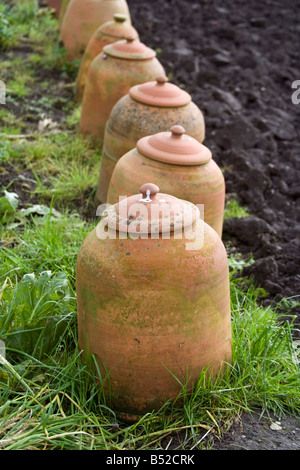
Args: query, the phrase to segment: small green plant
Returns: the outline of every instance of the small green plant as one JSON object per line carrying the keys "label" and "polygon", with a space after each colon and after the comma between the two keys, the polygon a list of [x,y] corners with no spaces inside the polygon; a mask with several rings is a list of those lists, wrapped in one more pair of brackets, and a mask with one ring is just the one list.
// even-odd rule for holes
{"label": "small green plant", "polygon": [[3,195],[0,199],[0,222],[3,224],[14,219],[18,205],[18,197],[17,193],[9,192],[5,190]]}
{"label": "small green plant", "polygon": [[8,83],[8,93],[12,95],[13,97],[18,98],[22,98],[28,96],[30,91],[29,90],[29,86],[32,81],[32,80],[28,75],[22,74],[21,73],[17,75],[16,74],[13,80],[8,80],[7,85]]}
{"label": "small green plant", "polygon": [[6,161],[9,159],[10,151],[11,150],[9,142],[3,139],[0,145],[0,166],[1,164],[1,163]]}
{"label": "small green plant", "polygon": [[21,280],[15,287],[11,287],[12,282],[8,283],[6,279],[1,289],[1,295],[2,305],[0,319],[0,336],[9,350],[22,352],[22,354],[28,354],[40,359],[44,355],[48,355],[52,354],[55,347],[60,340],[66,329],[68,321],[75,309],[74,298],[71,294],[71,290],[67,279],[65,273],[52,273],[46,270],[36,277],[34,273],[24,275]]}
{"label": "small green plant", "polygon": [[228,198],[225,205],[224,216],[224,220],[229,219],[234,217],[239,218],[241,218],[246,217],[250,215],[249,211],[245,208],[241,206],[236,198]]}

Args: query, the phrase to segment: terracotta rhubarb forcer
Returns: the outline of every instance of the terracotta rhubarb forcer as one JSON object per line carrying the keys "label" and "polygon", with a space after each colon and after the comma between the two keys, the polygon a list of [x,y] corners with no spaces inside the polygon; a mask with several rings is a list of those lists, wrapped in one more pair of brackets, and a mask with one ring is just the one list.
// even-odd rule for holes
{"label": "terracotta rhubarb forcer", "polygon": [[81,58],[87,46],[90,39],[94,33],[100,26],[108,21],[113,20],[113,15],[116,13],[126,14],[129,22],[131,22],[130,14],[126,0],[71,0],[65,13],[61,26],[60,40],[64,45],[66,49],[66,59],[70,61]]}
{"label": "terracotta rhubarb forcer", "polygon": [[120,195],[132,195],[135,191],[137,181],[149,178],[156,181],[162,190],[179,198],[204,206],[204,219],[221,237],[222,233],[225,199],[225,182],[222,172],[212,157],[211,151],[205,146],[186,134],[182,126],[174,125],[169,132],[163,132],[142,138],[137,143],[136,147],[121,158],[116,165],[112,175],[108,193],[107,202],[112,205],[117,202]]}
{"label": "terracotta rhubarb forcer", "polygon": [[[101,220],[102,228],[96,227],[87,237],[79,251],[76,270],[76,284],[78,311],[79,346],[87,360],[92,354],[97,361],[101,376],[100,385],[107,392],[106,403],[122,419],[129,421],[135,420],[148,412],[157,411],[167,401],[176,398],[187,378],[187,391],[195,384],[201,372],[206,368],[208,375],[222,373],[231,361],[231,322],[228,263],[224,245],[215,231],[200,219],[196,206],[159,191],[157,185],[145,184],[140,190],[141,194],[134,195],[107,209]],[[202,232],[203,241],[191,250],[188,244],[196,234]]]}
{"label": "terracotta rhubarb forcer", "polygon": [[133,86],[127,94],[118,101],[113,108],[106,125],[104,137],[101,166],[96,199],[97,204],[106,202],[109,183],[116,163],[124,154],[133,149],[140,138],[167,130],[171,126],[179,123],[186,129],[186,133],[202,143],[205,136],[205,124],[203,115],[188,93],[174,84],[168,82],[166,77],[162,76],[153,81]]}
{"label": "terracotta rhubarb forcer", "polygon": [[104,133],[107,120],[113,107],[118,100],[127,93],[132,86],[146,81],[153,80],[160,75],[165,75],[164,69],[156,57],[156,52],[139,41],[136,41],[136,36],[130,35],[125,39],[108,45],[103,48],[103,52],[94,59],[89,68],[82,104],[81,116],[79,126],[79,133],[90,137],[99,143],[103,143]]}
{"label": "terracotta rhubarb forcer", "polygon": [[102,52],[104,46],[125,38],[130,34],[136,36],[138,41],[138,33],[128,21],[126,15],[122,14],[114,14],[114,20],[105,23],[98,28],[90,40],[81,61],[78,75],[76,83],[76,101],[81,102],[83,96],[88,70],[94,58]]}

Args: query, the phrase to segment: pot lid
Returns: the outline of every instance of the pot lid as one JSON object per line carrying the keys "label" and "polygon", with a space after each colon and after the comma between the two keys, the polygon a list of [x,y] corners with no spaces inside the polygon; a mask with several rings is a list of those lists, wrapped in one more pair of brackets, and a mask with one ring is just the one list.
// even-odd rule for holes
{"label": "pot lid", "polygon": [[156,81],[152,81],[141,84],[135,86],[130,89],[129,94],[133,99],[144,104],[161,107],[175,107],[184,106],[188,104],[191,100],[191,96],[185,91],[181,89],[174,84],[169,83],[167,77],[157,77]]}
{"label": "pot lid", "polygon": [[156,56],[156,52],[144,44],[137,40],[138,38],[137,34],[130,34],[126,35],[126,39],[121,40],[105,46],[104,45],[103,52],[107,54],[114,57],[123,59],[140,60],[144,60],[153,58]]}
{"label": "pot lid", "polygon": [[130,235],[137,238],[141,235],[150,235],[154,238],[160,234],[167,233],[171,233],[191,226],[199,215],[199,209],[193,203],[179,199],[173,196],[159,192],[159,187],[151,183],[146,183],[140,189],[140,194],[122,198],[119,203],[111,206],[104,211],[102,215],[102,220],[107,226],[109,230],[116,230]]}
{"label": "pot lid", "polygon": [[123,38],[131,34],[136,36],[138,39],[138,34],[134,27],[128,22],[128,18],[126,15],[119,13],[115,13],[113,19],[114,17],[113,21],[109,21],[105,23],[100,26],[95,34],[97,36],[98,33],[105,34],[117,38],[115,40]]}
{"label": "pot lid", "polygon": [[140,153],[150,158],[166,163],[181,165],[199,165],[207,163],[212,157],[211,151],[205,146],[192,137],[186,134],[184,128],[179,125],[174,125],[169,132],[162,132],[141,138],[137,143],[137,148]]}

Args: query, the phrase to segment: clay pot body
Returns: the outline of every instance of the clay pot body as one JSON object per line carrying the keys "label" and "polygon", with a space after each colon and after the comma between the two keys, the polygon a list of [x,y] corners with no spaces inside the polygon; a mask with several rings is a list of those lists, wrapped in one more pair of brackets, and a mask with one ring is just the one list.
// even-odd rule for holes
{"label": "clay pot body", "polygon": [[125,14],[130,22],[131,22],[129,9],[126,0],[71,0],[65,13],[61,26],[60,38],[66,49],[66,57],[68,61],[81,58],[87,46],[90,39],[96,30],[103,24],[112,20],[115,13]]}
{"label": "clay pot body", "polygon": [[[217,233],[197,217],[180,240],[173,231],[168,239],[160,232],[155,239],[150,237],[134,239],[117,230],[115,239],[98,239],[96,228],[88,235],[79,252],[76,271],[78,313],[79,345],[87,357],[94,353],[103,378],[109,370],[109,378],[104,385],[109,392],[107,399],[109,405],[119,416],[127,421],[133,420],[147,412],[159,409],[168,399],[173,400],[182,388],[174,376],[184,384],[188,375],[188,388],[193,386],[204,368],[208,368],[208,373],[217,375],[224,367],[224,361],[231,362],[231,325],[228,264],[225,248]],[[204,233],[204,245],[195,250],[186,249],[189,230],[194,230],[195,223],[200,223]],[[157,196],[170,204],[170,195],[158,194]],[[137,201],[141,196],[137,195],[127,199]],[[130,219],[120,223],[123,227],[130,223]]]}
{"label": "clay pot body", "polygon": [[[124,40],[105,46],[102,53],[94,59],[89,68],[82,104],[81,116],[79,126],[79,133],[83,135],[89,136],[97,143],[102,144],[107,120],[114,105],[123,95],[127,94],[130,88],[135,85],[150,80],[154,80],[157,76],[165,74],[163,67],[155,56],[155,52],[139,42],[130,40]],[[120,47],[120,54],[117,53]],[[128,52],[123,53],[123,49]]]}
{"label": "clay pot body", "polygon": [[56,11],[56,17],[58,17],[60,13],[61,6],[62,0],[49,0],[48,2],[48,6]]}
{"label": "clay pot body", "polygon": [[138,33],[127,20],[126,15],[115,14],[113,21],[106,22],[97,29],[91,38],[86,49],[81,61],[77,79],[75,92],[76,96],[76,101],[80,103],[82,100],[83,95],[88,71],[91,64],[95,57],[102,52],[104,46],[122,39],[131,34],[135,35],[138,39]]}
{"label": "clay pot body", "polygon": [[60,11],[59,16],[59,24],[61,27],[62,22],[68,6],[70,2],[70,0],[62,0],[61,3]]}
{"label": "clay pot body", "polygon": [[[173,126],[172,129],[180,128],[178,136],[171,132],[160,133],[139,140],[136,148],[127,153],[119,160],[114,169],[109,186],[107,202],[114,205],[119,199],[119,195],[128,196],[134,194],[137,182],[146,179],[156,181],[162,191],[191,202],[196,205],[200,204],[204,206],[204,220],[209,225],[222,237],[223,222],[225,201],[225,182],[223,174],[214,160],[208,148],[191,137],[184,134],[184,129],[180,126]],[[153,146],[147,147],[148,141],[152,139],[156,139]],[[174,151],[179,153],[172,153]]]}
{"label": "clay pot body", "polygon": [[187,134],[202,143],[205,137],[205,124],[203,115],[201,111],[192,100],[190,95],[175,85],[167,82],[163,77],[158,77],[157,81],[138,85],[130,90],[128,94],[121,98],[115,105],[112,110],[106,125],[104,138],[100,173],[95,201],[97,205],[106,202],[109,184],[115,165],[122,156],[134,148],[138,140],[143,137],[167,130],[170,126],[180,123],[185,129]]}

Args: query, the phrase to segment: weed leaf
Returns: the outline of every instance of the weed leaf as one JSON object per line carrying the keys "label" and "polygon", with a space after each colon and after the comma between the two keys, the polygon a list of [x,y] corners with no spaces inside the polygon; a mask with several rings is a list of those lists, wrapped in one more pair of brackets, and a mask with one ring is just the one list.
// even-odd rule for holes
{"label": "weed leaf", "polygon": [[65,273],[58,273],[54,274],[49,271],[44,271],[37,277],[32,273],[24,275],[19,284],[14,288],[10,287],[5,289],[2,296],[2,310],[0,316],[0,336],[5,343],[7,349],[17,350],[27,354],[33,355],[38,358],[50,353],[57,344],[72,317],[75,299],[71,295],[71,290]]}

